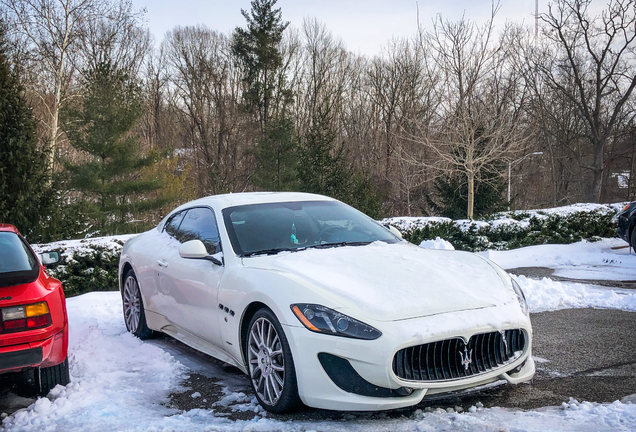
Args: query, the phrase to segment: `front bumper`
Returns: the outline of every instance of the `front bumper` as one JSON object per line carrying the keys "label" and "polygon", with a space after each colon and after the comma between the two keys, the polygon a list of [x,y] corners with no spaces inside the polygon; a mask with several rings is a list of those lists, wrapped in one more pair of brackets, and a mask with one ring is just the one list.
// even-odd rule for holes
{"label": "front bumper", "polygon": [[627,242],[631,244],[631,240],[629,237],[630,219],[624,214],[620,214],[617,219],[618,223],[617,233],[620,238]]}
{"label": "front bumper", "polygon": [[[460,391],[502,380],[515,384],[530,380],[535,374],[535,365],[531,355],[532,331],[529,320],[507,325],[502,330],[516,328],[524,329],[527,339],[524,352],[515,360],[505,365],[487,372],[465,378],[445,381],[407,381],[396,376],[392,368],[393,357],[398,350],[406,347],[454,337],[469,337],[475,334],[496,331],[501,328],[485,325],[450,333],[442,331],[424,336],[410,333],[414,327],[429,328],[435,321],[434,316],[412,320],[406,326],[399,322],[387,323],[390,329],[382,329],[383,334],[380,338],[370,341],[344,338],[310,332],[303,327],[284,326],[294,360],[300,398],[308,406],[325,409],[359,411],[392,409],[415,405],[428,395]],[[334,356],[347,362],[355,372],[343,368],[339,380],[325,370],[325,358],[333,358]],[[487,317],[492,311],[472,311],[472,315]],[[488,322],[488,320],[479,321],[468,320],[474,322]],[[350,382],[346,383],[346,376],[350,377]]]}

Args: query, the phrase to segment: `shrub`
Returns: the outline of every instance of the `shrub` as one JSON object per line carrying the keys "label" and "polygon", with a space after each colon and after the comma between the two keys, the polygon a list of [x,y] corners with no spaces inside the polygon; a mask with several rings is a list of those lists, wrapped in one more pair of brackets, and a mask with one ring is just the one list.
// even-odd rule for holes
{"label": "shrub", "polygon": [[446,218],[387,218],[380,222],[385,225],[393,225],[401,232],[405,239],[417,245],[423,240],[434,239],[438,236],[452,243],[456,249],[475,252],[489,249],[504,250],[526,246],[550,243],[557,244],[573,243],[585,239],[597,239],[601,237],[616,237],[616,227],[613,217],[624,204],[601,205],[597,204],[580,204],[565,207],[535,211],[502,212],[494,215],[487,221],[453,220]]}
{"label": "shrub", "polygon": [[39,245],[34,245],[34,250],[38,253],[57,250],[61,252],[62,260],[59,264],[47,270],[50,275],[62,282],[66,297],[71,297],[93,291],[118,291],[118,268],[121,249],[125,241],[129,236],[119,236],[61,242]]}

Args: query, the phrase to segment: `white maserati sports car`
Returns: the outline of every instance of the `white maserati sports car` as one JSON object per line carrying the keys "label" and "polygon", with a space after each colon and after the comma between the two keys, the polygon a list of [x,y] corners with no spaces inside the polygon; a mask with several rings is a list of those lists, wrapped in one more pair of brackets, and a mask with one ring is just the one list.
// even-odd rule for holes
{"label": "white maserati sports car", "polygon": [[267,411],[280,413],[306,406],[334,410],[381,410],[410,406],[435,395],[469,389],[502,380],[515,384],[532,379],[536,368],[531,355],[532,330],[525,298],[519,286],[497,265],[473,253],[423,249],[403,240],[395,228],[386,228],[353,208],[329,197],[300,193],[242,193],[206,197],[183,205],[171,212],[156,228],[130,239],[123,247],[118,275],[127,330],[142,339],[161,331],[194,348],[233,365],[248,375],[258,400]]}

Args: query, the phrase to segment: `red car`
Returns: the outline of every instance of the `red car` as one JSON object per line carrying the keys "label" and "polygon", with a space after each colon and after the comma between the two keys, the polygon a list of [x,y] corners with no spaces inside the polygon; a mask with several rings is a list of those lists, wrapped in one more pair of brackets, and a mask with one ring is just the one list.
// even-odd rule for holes
{"label": "red car", "polygon": [[[68,320],[64,293],[60,281],[49,276],[29,245],[14,226],[0,223],[0,374],[34,369],[35,383],[40,395],[45,395],[58,384],[65,385],[69,383],[69,369],[67,356],[68,342]],[[42,254],[42,261],[46,266],[58,263],[61,256],[56,252]]]}

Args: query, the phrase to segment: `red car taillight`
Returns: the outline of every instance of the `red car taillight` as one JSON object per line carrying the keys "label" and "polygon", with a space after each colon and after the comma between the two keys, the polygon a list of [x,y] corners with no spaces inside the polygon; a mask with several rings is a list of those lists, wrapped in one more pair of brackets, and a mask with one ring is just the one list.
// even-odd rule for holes
{"label": "red car taillight", "polygon": [[43,328],[51,325],[52,321],[49,309],[46,301],[34,304],[1,308],[0,333],[9,333]]}

